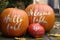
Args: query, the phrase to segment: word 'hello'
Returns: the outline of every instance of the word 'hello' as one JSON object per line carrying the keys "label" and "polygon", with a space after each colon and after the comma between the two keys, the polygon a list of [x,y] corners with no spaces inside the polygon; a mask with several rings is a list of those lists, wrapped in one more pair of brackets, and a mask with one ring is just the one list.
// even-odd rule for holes
{"label": "word 'hello'", "polygon": [[[17,30],[21,28],[20,27],[22,23],[23,19],[19,17],[15,16],[12,18],[11,19],[10,15],[9,15],[5,17],[4,20],[6,22],[7,26],[7,31],[9,31],[9,29]],[[12,25],[8,22],[14,23],[14,25]]]}

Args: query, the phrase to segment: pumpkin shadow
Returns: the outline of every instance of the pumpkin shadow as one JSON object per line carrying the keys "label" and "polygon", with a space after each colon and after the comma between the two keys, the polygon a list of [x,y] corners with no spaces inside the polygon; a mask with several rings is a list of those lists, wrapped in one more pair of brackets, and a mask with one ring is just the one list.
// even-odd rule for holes
{"label": "pumpkin shadow", "polygon": [[[0,32],[0,39],[6,39],[6,40],[8,39],[11,40],[9,39],[14,40],[15,37],[7,36],[3,34]],[[17,37],[20,38],[25,38],[34,39],[34,37],[33,37],[27,32],[23,35]]]}
{"label": "pumpkin shadow", "polygon": [[5,40],[11,40],[9,39],[13,40],[15,38],[13,37],[8,37],[4,35],[0,32],[0,39]]}

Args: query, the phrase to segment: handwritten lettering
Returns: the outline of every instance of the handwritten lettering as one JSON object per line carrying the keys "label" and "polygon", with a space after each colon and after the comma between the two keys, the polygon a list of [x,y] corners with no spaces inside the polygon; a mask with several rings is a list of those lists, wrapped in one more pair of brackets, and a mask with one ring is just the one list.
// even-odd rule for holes
{"label": "handwritten lettering", "polygon": [[37,31],[41,28],[35,26],[32,28],[36,31]]}
{"label": "handwritten lettering", "polygon": [[[49,11],[41,12],[37,11],[39,12],[35,11],[33,12],[30,8],[30,13],[29,11],[28,16],[34,16],[32,21],[34,22],[32,23],[37,22],[41,23],[39,22],[46,23],[47,23],[45,19],[45,16],[49,16],[50,14],[50,12]],[[39,17],[40,18],[37,17],[38,15]]]}
{"label": "handwritten lettering", "polygon": [[48,15],[49,17],[50,13],[49,11],[41,12],[36,12],[38,11],[33,12],[30,8],[30,13],[29,11],[28,16],[32,16],[30,15],[34,16],[32,15],[37,16],[43,16]]}
{"label": "handwritten lettering", "polygon": [[[9,29],[17,30],[21,28],[20,27],[22,23],[23,19],[15,15],[12,19],[12,17],[9,16],[11,15],[9,15],[5,17],[4,20],[6,22],[7,26],[7,31],[8,33]],[[8,22],[14,23],[14,25],[12,25],[9,23]]]}

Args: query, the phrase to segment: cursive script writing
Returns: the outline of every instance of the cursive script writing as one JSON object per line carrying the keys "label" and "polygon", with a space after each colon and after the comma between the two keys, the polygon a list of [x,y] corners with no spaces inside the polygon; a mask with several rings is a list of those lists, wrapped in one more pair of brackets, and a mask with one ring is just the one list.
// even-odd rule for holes
{"label": "cursive script writing", "polygon": [[34,16],[32,22],[35,23],[33,22],[37,22],[41,23],[39,22],[46,23],[48,22],[45,20],[45,16],[49,16],[50,14],[51,13],[47,11],[45,12],[41,12],[37,11],[39,12],[35,11],[33,12],[30,8],[30,12],[28,12],[28,16]]}
{"label": "cursive script writing", "polygon": [[[7,31],[8,33],[9,29],[17,30],[21,28],[20,27],[22,23],[23,19],[15,15],[14,17],[10,17],[10,15],[7,15],[4,19],[5,23],[6,21],[7,27]],[[8,22],[15,23],[13,25]]]}

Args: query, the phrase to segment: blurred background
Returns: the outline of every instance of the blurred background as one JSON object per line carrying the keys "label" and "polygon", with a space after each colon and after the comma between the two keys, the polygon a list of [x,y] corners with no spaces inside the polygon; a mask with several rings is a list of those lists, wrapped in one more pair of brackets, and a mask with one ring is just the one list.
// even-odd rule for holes
{"label": "blurred background", "polygon": [[[13,7],[16,8],[14,7],[21,9],[25,9],[28,5],[33,3],[33,0],[0,0],[0,14],[4,9],[10,7],[8,8]],[[42,3],[50,5],[54,10],[57,16],[58,15],[59,15],[60,4],[60,0],[39,0],[40,3]]]}

